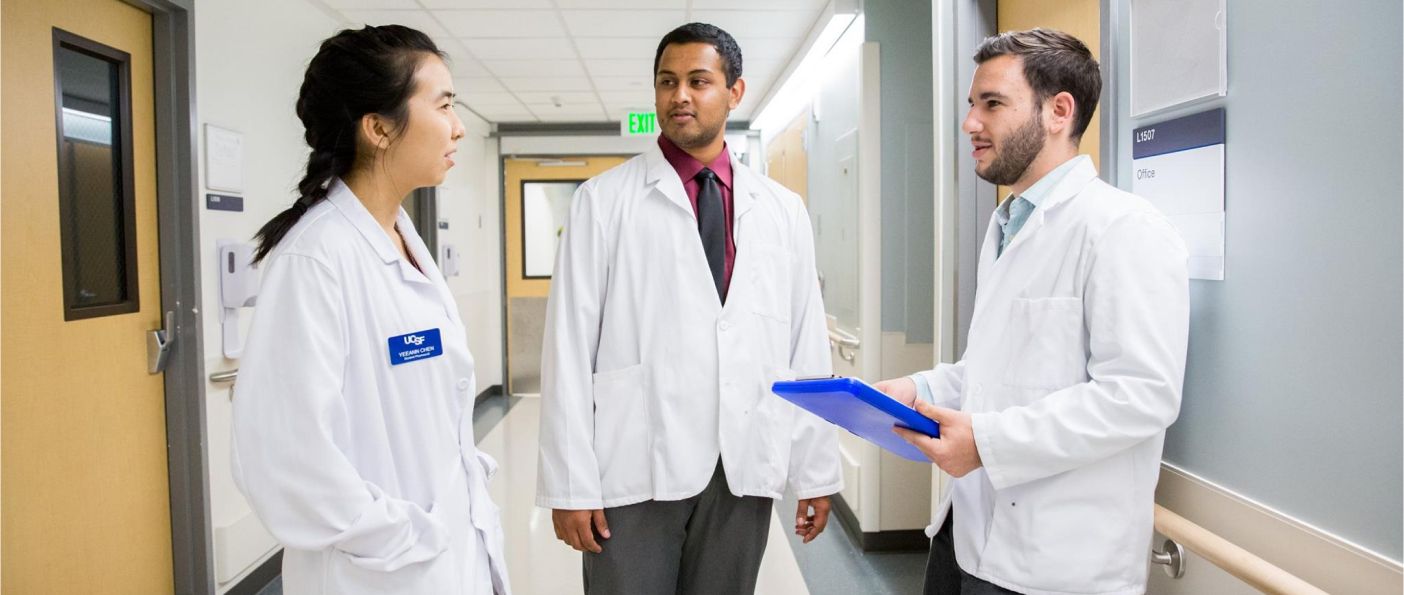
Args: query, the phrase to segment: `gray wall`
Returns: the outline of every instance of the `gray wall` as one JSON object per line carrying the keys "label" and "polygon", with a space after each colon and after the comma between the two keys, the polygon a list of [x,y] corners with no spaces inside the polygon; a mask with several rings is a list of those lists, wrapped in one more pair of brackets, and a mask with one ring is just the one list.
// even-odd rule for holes
{"label": "gray wall", "polygon": [[932,95],[931,6],[929,1],[897,0],[867,0],[864,4],[865,40],[879,42],[881,70],[882,200],[882,331],[905,331],[909,343],[932,343],[934,314],[934,200]]}
{"label": "gray wall", "polygon": [[1193,281],[1189,363],[1181,416],[1167,436],[1165,461],[1397,561],[1401,559],[1401,418],[1402,304],[1401,219],[1401,4],[1396,0],[1337,3],[1317,0],[1285,4],[1270,0],[1236,0],[1228,4],[1228,98],[1144,120],[1129,118],[1129,0],[1112,0],[1119,11],[1118,124],[1122,137],[1117,174],[1120,187],[1131,187],[1130,134],[1134,127],[1217,106],[1227,108],[1227,279],[1223,282]]}

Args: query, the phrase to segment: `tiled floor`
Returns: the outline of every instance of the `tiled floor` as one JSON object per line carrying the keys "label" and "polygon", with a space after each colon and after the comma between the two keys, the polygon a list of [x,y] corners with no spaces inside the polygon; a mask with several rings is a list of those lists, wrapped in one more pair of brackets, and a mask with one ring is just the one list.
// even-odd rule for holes
{"label": "tiled floor", "polygon": [[[475,430],[480,449],[499,460],[499,470],[490,487],[494,499],[502,509],[509,572],[516,595],[555,595],[581,592],[580,554],[556,541],[548,511],[534,507],[539,410],[539,399],[492,397],[480,404],[475,412]],[[826,532],[810,544],[803,544],[783,527],[795,513],[794,501],[778,501],[757,588],[758,595],[900,595],[920,593],[925,553],[862,553],[834,519]],[[259,595],[282,595],[281,584],[276,580]]]}

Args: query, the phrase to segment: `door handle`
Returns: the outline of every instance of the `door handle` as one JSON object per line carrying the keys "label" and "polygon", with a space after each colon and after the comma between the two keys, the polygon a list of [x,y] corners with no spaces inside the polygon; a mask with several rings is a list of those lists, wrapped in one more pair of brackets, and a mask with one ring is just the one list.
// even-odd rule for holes
{"label": "door handle", "polygon": [[147,338],[148,372],[153,375],[161,373],[165,370],[169,356],[171,346],[175,341],[175,311],[166,311],[163,328],[147,331]]}

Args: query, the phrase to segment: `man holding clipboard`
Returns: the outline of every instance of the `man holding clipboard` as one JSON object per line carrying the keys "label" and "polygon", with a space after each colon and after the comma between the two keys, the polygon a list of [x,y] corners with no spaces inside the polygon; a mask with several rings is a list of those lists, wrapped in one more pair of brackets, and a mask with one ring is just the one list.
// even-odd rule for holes
{"label": "man holding clipboard", "polygon": [[1132,595],[1145,592],[1153,507],[1165,430],[1178,416],[1186,357],[1189,303],[1186,248],[1174,227],[1146,201],[1100,181],[1089,157],[1077,155],[1077,144],[1092,117],[1102,85],[1098,66],[1083,42],[1060,32],[1036,29],[986,38],[974,57],[978,65],[970,90],[970,111],[962,128],[971,136],[977,175],[990,182],[1010,186],[1013,193],[999,205],[981,249],[975,306],[967,348],[960,361],[876,386],[940,424],[940,439],[896,429],[955,479],[928,533],[933,536],[925,593],[970,595],[991,593]]}

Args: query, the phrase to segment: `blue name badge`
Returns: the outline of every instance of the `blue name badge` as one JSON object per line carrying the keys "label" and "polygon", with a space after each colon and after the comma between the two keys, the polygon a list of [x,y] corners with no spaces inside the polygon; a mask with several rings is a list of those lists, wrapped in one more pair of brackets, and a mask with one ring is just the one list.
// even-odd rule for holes
{"label": "blue name badge", "polygon": [[435,328],[388,338],[388,345],[390,360],[392,366],[440,356],[443,352],[439,328]]}

